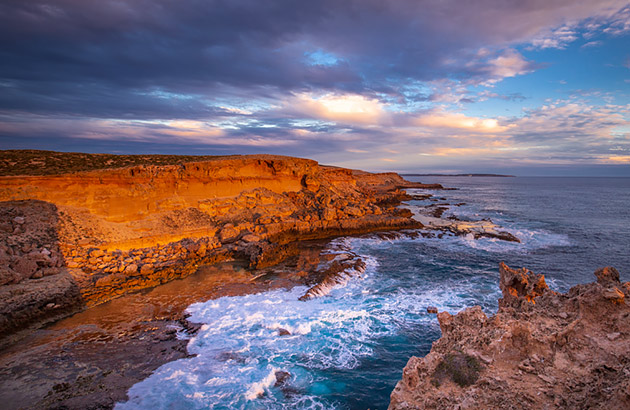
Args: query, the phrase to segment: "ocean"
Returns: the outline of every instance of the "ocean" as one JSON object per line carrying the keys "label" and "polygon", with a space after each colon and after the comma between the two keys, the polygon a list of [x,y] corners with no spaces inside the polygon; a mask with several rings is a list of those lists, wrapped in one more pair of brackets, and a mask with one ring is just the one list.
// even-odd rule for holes
{"label": "ocean", "polygon": [[[436,316],[425,311],[429,305],[452,313],[479,304],[487,314],[495,314],[500,296],[498,266],[502,260],[512,267],[524,266],[545,276],[551,289],[565,291],[575,284],[592,282],[596,268],[611,265],[619,270],[623,281],[630,281],[630,178],[480,177],[409,177],[410,180],[441,184],[458,190],[430,191],[438,201],[409,201],[408,208],[438,203],[452,204],[444,215],[473,220],[488,218],[520,239],[521,243],[463,236],[382,238],[376,235],[336,239],[328,246],[331,254],[349,250],[361,256],[367,266],[365,273],[334,289],[326,297],[298,302],[306,287],[214,299],[188,307],[192,321],[204,323],[198,334],[189,340],[188,351],[196,356],[162,365],[151,377],[130,388],[128,402],[116,404],[118,409],[387,409],[389,397],[410,355],[426,355],[440,334]],[[291,335],[279,336],[279,329],[286,329]]]}

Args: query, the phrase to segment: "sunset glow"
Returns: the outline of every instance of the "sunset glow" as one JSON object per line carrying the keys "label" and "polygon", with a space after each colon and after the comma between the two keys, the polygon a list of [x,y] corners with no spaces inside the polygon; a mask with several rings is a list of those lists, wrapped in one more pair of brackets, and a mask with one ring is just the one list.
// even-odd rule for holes
{"label": "sunset glow", "polygon": [[[124,153],[138,152],[218,154],[275,153],[313,158],[321,162],[373,170],[432,171],[459,169],[466,172],[517,169],[519,174],[539,173],[627,175],[630,144],[630,7],[625,0],[500,3],[490,0],[468,4],[452,1],[431,3],[402,0],[365,3],[321,1],[306,5],[292,2],[247,2],[234,6],[221,2],[185,2],[174,10],[168,2],[51,2],[6,2],[0,14],[3,60],[0,70],[0,144],[3,149],[40,148],[55,150]],[[416,153],[439,153],[439,161],[423,162]],[[380,153],[387,149],[397,151],[384,162]],[[557,165],[532,168],[531,163]]]}

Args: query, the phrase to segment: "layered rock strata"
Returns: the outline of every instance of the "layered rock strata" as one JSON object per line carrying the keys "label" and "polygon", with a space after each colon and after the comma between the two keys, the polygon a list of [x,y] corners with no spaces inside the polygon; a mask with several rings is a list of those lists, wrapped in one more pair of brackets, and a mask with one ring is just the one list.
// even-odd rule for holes
{"label": "layered rock strata", "polygon": [[193,273],[198,266],[232,258],[245,258],[253,268],[275,264],[296,250],[291,244],[296,241],[379,230],[419,227],[409,211],[396,207],[407,197],[402,188],[427,186],[407,182],[396,174],[374,174],[333,167],[320,166],[316,161],[287,157],[260,155],[224,158],[170,165],[147,165],[55,175],[0,176],[0,212],[3,216],[0,226],[0,292],[11,296],[0,301],[0,333],[4,334],[85,306],[91,306],[113,298],[132,290],[154,286]]}
{"label": "layered rock strata", "polygon": [[514,270],[502,263],[500,267],[500,285],[503,295],[496,315],[488,317],[478,305],[454,315],[442,311],[437,315],[443,336],[433,344],[431,352],[422,358],[411,357],[403,372],[403,377],[392,393],[389,409],[487,409],[491,408],[530,409],[613,409],[630,408],[630,306],[626,303],[630,293],[630,282],[620,283],[619,273],[610,266],[596,271],[597,282],[573,287],[565,295],[549,290],[542,275],[537,275],[525,269]]}

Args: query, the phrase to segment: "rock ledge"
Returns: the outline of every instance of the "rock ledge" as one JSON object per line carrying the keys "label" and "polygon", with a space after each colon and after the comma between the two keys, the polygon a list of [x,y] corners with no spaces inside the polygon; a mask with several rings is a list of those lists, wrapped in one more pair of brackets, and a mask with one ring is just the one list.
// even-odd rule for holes
{"label": "rock ledge", "polygon": [[496,315],[489,317],[477,306],[463,310],[455,316],[443,311],[437,315],[443,336],[434,343],[429,354],[422,358],[412,357],[403,371],[403,375],[391,395],[390,410],[415,409],[484,409],[493,408],[526,409],[613,409],[630,408],[630,307],[625,299],[630,296],[630,282],[620,283],[617,270],[609,266],[596,271],[597,282],[573,287],[565,295],[549,290],[542,275],[535,274],[526,269],[512,269],[500,263],[500,284],[503,295]]}

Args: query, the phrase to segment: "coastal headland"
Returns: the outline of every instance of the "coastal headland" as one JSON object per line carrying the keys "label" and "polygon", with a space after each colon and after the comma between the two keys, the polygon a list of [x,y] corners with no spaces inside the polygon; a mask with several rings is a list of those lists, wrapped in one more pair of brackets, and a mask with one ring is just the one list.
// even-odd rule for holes
{"label": "coastal headland", "polygon": [[[348,248],[330,249],[329,239],[341,236],[371,234],[381,237],[458,235],[519,242],[516,237],[487,220],[470,221],[444,215],[451,204],[433,196],[443,186],[410,182],[394,173],[372,173],[322,165],[307,159],[267,155],[218,157],[122,156],[36,151],[0,151],[0,301],[0,399],[10,408],[107,409],[126,399],[128,389],[164,363],[187,357],[187,338],[195,334],[199,325],[188,322],[185,311],[190,304],[215,298],[306,285],[308,289],[299,299],[304,301],[326,295],[333,288],[364,274],[365,262]],[[507,372],[518,372],[518,378],[539,377],[529,384],[540,390],[533,403],[549,400],[555,380],[562,380],[559,405],[574,403],[568,372],[606,370],[595,382],[622,388],[617,379],[628,367],[611,356],[598,355],[596,360],[576,356],[574,347],[596,349],[595,344],[574,336],[580,328],[627,350],[627,329],[619,321],[628,315],[624,298],[629,297],[629,284],[620,284],[612,269],[603,270],[601,284],[586,285],[563,296],[549,290],[541,277],[501,266],[501,285],[504,295],[498,315],[489,319],[476,307],[454,316],[442,312],[438,315],[443,335],[425,359],[411,358],[393,395],[391,408],[451,408],[454,402],[467,404],[466,396],[490,406],[503,404],[491,384],[518,392],[512,404],[529,401],[530,388],[511,379]],[[538,335],[550,329],[563,335],[550,351],[544,349]],[[451,367],[471,366],[473,375],[461,385],[449,372]],[[503,331],[509,333],[510,347],[488,352],[486,345],[495,346]],[[610,320],[595,324],[594,314],[606,315]],[[566,363],[584,359],[584,369]],[[412,200],[427,204],[411,207],[405,203]],[[491,380],[494,367],[504,371]],[[625,403],[621,395],[607,397]],[[558,369],[547,369],[551,359]],[[290,331],[278,328],[279,337]]]}
{"label": "coastal headland", "polygon": [[[313,160],[265,155],[208,158],[199,161],[157,165],[163,158],[146,156],[142,165],[64,173],[64,155],[68,164],[79,169],[117,164],[100,160],[99,155],[40,152],[39,158],[30,152],[30,168],[22,164],[21,171],[32,174],[0,176],[0,262],[0,333],[6,335],[93,306],[134,290],[156,286],[191,274],[200,266],[232,259],[246,260],[252,269],[278,264],[295,250],[294,242],[351,234],[419,227],[409,211],[397,206],[408,197],[403,188],[441,188],[440,186],[411,183],[393,173],[377,174],[320,165]],[[58,174],[50,175],[41,165],[56,158]],[[13,151],[4,151],[4,174],[10,173]]]}
{"label": "coastal headland", "polygon": [[402,379],[391,394],[390,410],[417,409],[548,409],[630,409],[630,321],[630,308],[627,303],[630,293],[630,282],[621,283],[617,269],[607,266],[594,272],[597,282],[574,286],[565,295],[549,289],[543,275],[534,273],[524,268],[514,270],[501,262],[499,269],[502,295],[496,315],[488,317],[479,306],[468,308],[455,315],[443,311],[437,314],[442,334],[425,357],[412,357],[404,369]]}
{"label": "coastal headland", "polygon": [[[303,300],[324,295],[332,287],[362,272],[362,261],[354,255],[321,253],[326,239],[344,235],[422,227],[409,210],[398,206],[411,197],[403,190],[409,188],[442,189],[438,186],[407,182],[395,173],[376,174],[322,165],[307,159],[265,155],[220,157],[122,156],[36,151],[2,151],[0,157],[0,331],[3,348],[0,397],[11,408],[109,408],[125,398],[127,389],[164,363],[186,356],[186,341],[177,337],[178,332],[195,333],[195,325],[185,320],[184,310],[189,304],[215,297],[263,291],[274,287],[311,286]],[[172,282],[192,275],[191,280]]]}

